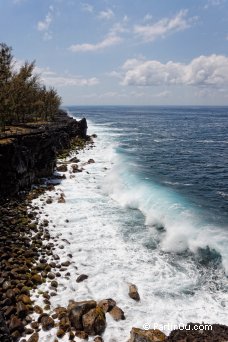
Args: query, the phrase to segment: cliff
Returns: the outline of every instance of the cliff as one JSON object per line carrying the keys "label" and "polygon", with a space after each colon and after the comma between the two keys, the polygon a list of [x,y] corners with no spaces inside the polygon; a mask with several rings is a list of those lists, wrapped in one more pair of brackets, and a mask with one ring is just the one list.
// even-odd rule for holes
{"label": "cliff", "polygon": [[0,198],[3,198],[17,194],[18,191],[30,188],[32,184],[42,177],[48,177],[53,173],[56,163],[57,152],[70,147],[71,138],[79,137],[86,138],[87,128],[86,118],[78,121],[67,116],[67,114],[61,111],[56,117],[54,122],[42,124],[41,126],[33,125],[27,126],[28,132],[21,134],[12,134],[4,138],[0,139]]}

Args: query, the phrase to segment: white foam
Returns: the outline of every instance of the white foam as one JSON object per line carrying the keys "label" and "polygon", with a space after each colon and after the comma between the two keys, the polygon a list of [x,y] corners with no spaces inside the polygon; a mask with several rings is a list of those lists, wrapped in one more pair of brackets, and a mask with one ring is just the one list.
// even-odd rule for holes
{"label": "white foam", "polygon": [[[178,244],[177,236],[182,241],[178,246],[185,243],[181,250],[191,243],[193,248],[194,243],[191,239],[192,229],[189,234],[185,220],[187,211],[176,226],[175,222],[176,216],[172,220],[166,212],[173,212],[173,207],[169,207],[169,197],[164,204],[158,201],[151,212],[146,213],[146,208],[152,198],[144,198],[144,206],[141,200],[147,190],[143,187],[135,189],[126,190],[126,185],[121,178],[121,171],[118,167],[113,141],[108,129],[98,125],[92,126],[91,121],[89,125],[90,133],[99,134],[93,149],[82,151],[77,156],[83,163],[93,157],[95,164],[85,165],[83,173],[77,173],[75,178],[70,178],[71,174],[67,172],[67,179],[57,186],[55,191],[45,194],[44,197],[50,195],[54,198],[53,204],[45,204],[43,212],[40,216],[41,221],[47,213],[50,224],[49,228],[52,235],[60,234],[60,245],[65,245],[64,251],[56,244],[55,251],[63,260],[67,260],[67,254],[71,252],[73,261],[68,270],[71,274],[69,280],[63,277],[57,279],[59,283],[58,295],[52,298],[52,309],[58,305],[66,305],[70,299],[79,300],[113,298],[123,310],[126,316],[126,321],[115,322],[107,313],[107,327],[103,337],[106,342],[127,341],[133,326],[142,328],[145,323],[173,324],[186,323],[191,321],[228,324],[227,308],[228,302],[228,293],[222,290],[210,291],[206,281],[201,288],[199,284],[200,276],[193,261],[189,258],[180,258],[173,263],[172,256],[164,252],[159,248],[155,249],[144,247],[151,242],[154,233],[155,238],[161,239],[160,244],[165,251],[166,246]],[[128,283],[133,283],[137,285],[142,300],[138,304],[128,297]],[[127,208],[137,208],[147,215],[147,227],[142,224],[135,229],[134,220],[138,212]],[[162,234],[156,236],[156,230],[151,223],[162,223],[171,227],[161,238]],[[42,332],[42,342],[52,342],[55,331],[53,329],[48,335]],[[83,273],[88,274],[88,279],[81,283],[76,283],[77,276]],[[58,194],[63,190],[67,203],[57,203]],[[36,198],[34,204],[41,206],[45,203]],[[70,241],[70,245],[61,240],[66,239]],[[66,335],[61,341],[69,341]],[[185,224],[184,233],[181,223]]]}

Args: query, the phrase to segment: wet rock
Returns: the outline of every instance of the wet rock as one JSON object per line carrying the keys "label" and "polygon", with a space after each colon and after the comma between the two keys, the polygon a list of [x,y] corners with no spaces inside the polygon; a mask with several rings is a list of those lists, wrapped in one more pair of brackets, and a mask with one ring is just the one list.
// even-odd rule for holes
{"label": "wet rock", "polygon": [[157,330],[152,329],[148,330],[144,330],[136,328],[132,328],[129,342],[162,342],[166,341],[166,335],[162,332],[161,331],[156,329]]}
{"label": "wet rock", "polygon": [[31,300],[30,297],[24,294],[22,295],[18,298],[18,299],[22,301],[23,303],[27,305],[31,304]]}
{"label": "wet rock", "polygon": [[125,316],[123,310],[117,306],[114,306],[109,312],[109,313],[115,321],[124,320],[125,320]]}
{"label": "wet rock", "polygon": [[48,198],[46,201],[47,204],[49,204],[53,203],[53,199],[52,198]]}
{"label": "wet rock", "polygon": [[104,312],[108,312],[113,309],[114,306],[116,306],[116,302],[112,299],[110,297],[109,299],[105,299],[100,301],[98,304],[98,306],[103,308]]}
{"label": "wet rock", "polygon": [[58,338],[62,338],[65,334],[66,332],[62,329],[58,329],[57,334],[56,334]]}
{"label": "wet rock", "polygon": [[31,277],[31,281],[35,284],[42,284],[42,279],[41,275],[37,274],[36,274]]}
{"label": "wet rock", "polygon": [[72,164],[71,166],[73,174],[74,173],[80,172],[79,171],[78,172],[79,168],[77,164]]}
{"label": "wet rock", "polygon": [[53,272],[49,272],[47,275],[48,278],[52,280],[55,279],[55,274]]}
{"label": "wet rock", "polygon": [[83,340],[88,340],[89,336],[86,332],[82,331],[76,331],[75,336]]}
{"label": "wet rock", "polygon": [[43,310],[40,306],[36,305],[34,307],[34,312],[40,315],[43,313]]}
{"label": "wet rock", "polygon": [[60,165],[55,169],[59,172],[67,172],[67,165],[65,164],[61,164],[63,165]]}
{"label": "wet rock", "polygon": [[105,314],[102,308],[101,307],[97,307],[93,309],[92,309],[87,313],[82,316],[83,330],[89,335],[99,335],[103,333],[106,327],[106,319]]}
{"label": "wet rock", "polygon": [[71,264],[70,261],[66,261],[61,263],[62,266],[67,267]]}
{"label": "wet rock", "polygon": [[51,286],[55,288],[59,287],[58,286],[58,282],[54,280],[51,282]]}
{"label": "wet rock", "polygon": [[47,331],[52,329],[54,326],[54,321],[50,316],[46,315],[44,315],[41,319],[40,321],[42,326],[43,330]]}
{"label": "wet rock", "polygon": [[89,159],[87,163],[90,164],[95,163],[94,159]]}
{"label": "wet rock", "polygon": [[131,284],[129,286],[129,293],[128,293],[130,298],[134,299],[136,301],[140,301],[140,298],[137,287],[135,286],[137,285]]}
{"label": "wet rock", "polygon": [[79,283],[87,279],[89,277],[87,275],[83,274],[79,276],[78,277],[76,280],[77,283]]}
{"label": "wet rock", "polygon": [[71,163],[77,163],[81,161],[76,157],[74,157],[69,160]]}
{"label": "wet rock", "polygon": [[92,301],[87,301],[77,302],[71,301],[68,306],[69,320],[70,320],[72,326],[77,330],[83,330],[82,316],[88,312],[92,309],[96,307],[97,304],[96,301],[90,300]]}
{"label": "wet rock", "polygon": [[39,340],[39,334],[38,333],[34,333],[28,340],[28,342],[38,342]]}
{"label": "wet rock", "polygon": [[15,331],[23,332],[24,330],[24,326],[21,320],[15,316],[14,316],[10,319],[9,328],[9,329],[11,333]]}
{"label": "wet rock", "polygon": [[58,203],[65,203],[65,197],[63,193],[62,193],[58,199]]}
{"label": "wet rock", "polygon": [[28,314],[28,309],[26,305],[22,302],[17,302],[17,313],[18,317],[23,318]]}
{"label": "wet rock", "polygon": [[5,342],[12,342],[12,341],[9,330],[7,326],[4,318],[2,313],[1,312],[0,310],[0,341]]}
{"label": "wet rock", "polygon": [[210,325],[210,324],[189,323],[186,326],[187,329],[181,329],[173,330],[170,334],[167,339],[168,342],[189,342],[187,341],[194,342],[224,342],[228,341],[228,326],[217,324]]}
{"label": "wet rock", "polygon": [[97,336],[96,338],[95,336],[94,342],[104,342],[103,338],[99,336]]}

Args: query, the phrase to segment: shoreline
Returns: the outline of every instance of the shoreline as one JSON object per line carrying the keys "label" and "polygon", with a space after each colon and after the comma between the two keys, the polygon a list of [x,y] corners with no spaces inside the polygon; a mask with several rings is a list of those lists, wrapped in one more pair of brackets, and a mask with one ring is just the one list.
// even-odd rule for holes
{"label": "shoreline", "polygon": [[[94,332],[89,336],[92,336],[96,332],[102,332],[103,329],[108,329],[110,321],[110,313],[116,305],[114,303],[115,297],[111,303],[110,300],[102,303],[95,302],[91,303],[91,298],[88,298],[88,301],[81,303],[75,302],[75,298],[71,298],[73,300],[68,308],[64,307],[55,311],[56,308],[51,308],[51,299],[56,297],[58,290],[58,279],[62,279],[65,278],[67,284],[71,280],[76,282],[77,278],[71,279],[71,274],[69,274],[69,269],[72,265],[71,260],[72,258],[70,253],[66,253],[66,261],[59,260],[59,255],[54,253],[58,244],[61,250],[67,250],[70,245],[70,241],[66,240],[62,242],[61,235],[55,235],[57,236],[52,235],[49,226],[49,218],[40,220],[39,216],[45,213],[42,207],[50,205],[56,200],[60,205],[64,204],[65,198],[64,193],[60,191],[56,191],[54,185],[49,183],[46,189],[41,187],[34,191],[28,201],[32,201],[34,197],[39,196],[44,204],[39,206],[34,207],[28,211],[25,208],[32,203],[26,202],[25,206],[23,205],[23,201],[18,201],[13,208],[22,206],[20,214],[22,214],[23,213],[25,221],[21,223],[22,217],[19,215],[18,222],[14,223],[14,227],[20,229],[18,233],[22,234],[24,229],[25,236],[15,236],[14,233],[6,238],[9,240],[12,239],[12,243],[15,238],[20,241],[27,241],[27,247],[29,246],[26,233],[30,238],[30,243],[32,240],[32,246],[34,249],[34,261],[37,260],[32,265],[37,264],[38,268],[32,270],[36,273],[32,275],[40,274],[42,278],[36,277],[32,286],[37,292],[33,293],[32,300],[35,299],[35,305],[30,303],[26,304],[23,302],[28,302],[28,298],[19,297],[23,294],[29,297],[28,292],[31,289],[25,289],[17,284],[13,289],[17,288],[21,292],[12,293],[12,287],[7,288],[7,283],[4,287],[4,295],[8,292],[11,298],[5,297],[13,301],[15,300],[22,304],[15,306],[13,311],[12,305],[9,304],[6,310],[11,307],[12,312],[20,312],[21,318],[27,317],[27,312],[30,316],[32,309],[28,306],[33,305],[37,308],[34,310],[37,321],[32,323],[39,323],[32,326],[34,327],[32,334],[27,334],[28,338],[27,341],[31,342],[38,341],[45,342],[50,340],[50,342],[55,339],[54,334],[59,334],[59,338],[63,336],[60,340],[64,341],[64,336],[73,340],[78,341],[77,337],[73,336],[71,332],[75,333],[74,325],[76,325],[75,321],[79,318],[73,313],[75,309],[77,314],[80,306],[81,314],[79,321],[82,319],[82,316],[86,315],[92,310],[93,310],[92,314],[99,318],[99,330],[95,329],[93,324],[85,324],[86,328],[86,331],[77,329],[81,332],[81,337],[89,337],[85,335],[89,332]],[[81,170],[83,166],[76,166],[78,163],[75,158],[77,158],[77,152],[69,158],[75,160],[68,163],[68,161],[61,163],[57,167],[61,173],[61,177],[64,175],[65,171],[60,171],[67,168],[71,168],[71,176],[77,176],[77,172],[89,172],[86,170]],[[154,341],[155,335],[152,336],[152,332],[145,331],[135,328],[132,332],[132,336],[130,341],[134,342],[149,341]],[[182,341],[185,333],[182,330],[178,332],[172,332],[169,337],[166,337],[157,331],[156,335],[157,341]],[[226,341],[223,339],[210,339],[210,335],[203,336],[204,334],[194,332],[193,337],[198,338],[197,341]],[[217,325],[213,325],[217,337],[224,333],[228,335],[228,327]],[[50,294],[45,291],[39,292],[40,285],[43,286],[46,282],[50,287],[51,285]],[[122,321],[124,313],[115,308],[114,312],[118,312],[119,318]],[[12,225],[10,215],[5,218],[3,223],[7,222]],[[18,270],[15,272],[24,271],[20,273],[23,279],[24,274],[27,275],[25,268],[24,270]],[[78,283],[86,281],[85,275],[81,274],[78,276],[83,276]],[[86,162],[92,167],[95,161],[91,159]],[[44,306],[42,309],[39,304],[42,297]],[[13,221],[15,221],[17,213],[12,213]],[[14,279],[18,280],[18,273],[14,274]],[[5,259],[1,257],[1,262],[8,259],[5,255]],[[59,324],[59,330],[56,329],[55,324]],[[6,203],[7,211],[9,211],[9,204]],[[101,341],[103,340],[98,338],[93,341]],[[22,332],[22,326],[17,327]],[[17,330],[11,330],[16,335]],[[24,259],[21,264],[25,265]],[[17,255],[13,262],[16,262]],[[137,310],[137,303],[134,309]],[[90,317],[86,319],[91,319],[95,316]],[[35,222],[38,226],[33,226]],[[54,260],[49,260],[52,256]],[[31,279],[27,279],[26,281],[31,281]],[[118,306],[118,301],[116,306],[121,310]],[[190,336],[189,335],[189,331],[185,332]],[[46,279],[45,283],[42,279]],[[47,310],[44,310],[45,305]],[[107,320],[107,328],[106,325],[106,318]],[[14,339],[17,340],[17,335]],[[81,299],[78,297],[77,301]],[[92,340],[93,336],[89,339]],[[28,266],[28,268],[31,264],[31,262]],[[27,306],[27,309],[23,306]],[[55,315],[53,319],[52,315]],[[88,330],[90,329],[94,329],[96,330]],[[6,339],[2,341],[8,341]],[[66,216],[64,219],[67,220]],[[31,332],[31,330],[26,332]],[[130,336],[130,331],[128,333]]]}

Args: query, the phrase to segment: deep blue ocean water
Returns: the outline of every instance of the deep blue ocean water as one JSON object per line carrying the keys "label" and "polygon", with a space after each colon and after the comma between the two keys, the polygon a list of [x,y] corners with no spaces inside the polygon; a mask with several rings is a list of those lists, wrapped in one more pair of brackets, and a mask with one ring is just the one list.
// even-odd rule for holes
{"label": "deep blue ocean water", "polygon": [[122,129],[124,134],[115,138],[119,141],[117,152],[125,157],[131,165],[132,172],[140,179],[155,182],[182,195],[205,215],[205,219],[211,220],[218,224],[226,226],[228,222],[228,107],[132,107],[109,106],[105,107],[78,107],[72,108],[79,117],[84,116],[96,123],[115,129]]}

